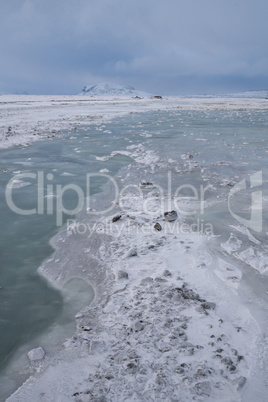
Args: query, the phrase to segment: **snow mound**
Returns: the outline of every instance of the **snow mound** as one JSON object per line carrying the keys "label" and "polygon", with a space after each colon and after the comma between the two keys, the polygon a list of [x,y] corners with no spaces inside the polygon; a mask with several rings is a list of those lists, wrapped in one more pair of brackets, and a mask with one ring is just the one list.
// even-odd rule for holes
{"label": "snow mound", "polygon": [[143,91],[136,90],[134,87],[130,86],[122,86],[117,84],[113,84],[104,82],[93,86],[85,86],[82,91],[81,95],[94,96],[100,96],[133,97],[137,96],[140,97],[145,97],[152,96],[148,93]]}

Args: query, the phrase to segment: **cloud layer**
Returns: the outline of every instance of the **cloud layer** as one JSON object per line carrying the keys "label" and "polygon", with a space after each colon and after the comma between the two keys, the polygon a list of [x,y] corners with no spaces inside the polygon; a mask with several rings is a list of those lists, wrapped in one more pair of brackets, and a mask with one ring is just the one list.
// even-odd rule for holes
{"label": "cloud layer", "polygon": [[0,91],[27,90],[32,93],[78,93],[85,84],[94,84],[104,80],[133,85],[149,91],[161,90],[166,93],[209,91],[225,88],[229,90],[261,88],[268,87],[268,26],[267,22],[268,4],[262,0],[227,0],[223,1],[207,0],[134,0],[13,0],[0,3],[0,32],[1,36],[0,49]]}

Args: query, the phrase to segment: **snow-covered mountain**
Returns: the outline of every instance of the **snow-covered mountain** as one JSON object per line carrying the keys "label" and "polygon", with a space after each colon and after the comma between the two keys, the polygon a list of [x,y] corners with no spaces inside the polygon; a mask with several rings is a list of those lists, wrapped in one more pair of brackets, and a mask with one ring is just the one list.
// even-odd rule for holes
{"label": "snow-covered mountain", "polygon": [[81,95],[93,96],[94,97],[102,96],[125,97],[136,97],[134,96],[143,97],[147,97],[152,96],[148,93],[143,91],[136,90],[134,87],[128,86],[121,86],[121,85],[106,82],[91,86],[85,86],[82,91]]}

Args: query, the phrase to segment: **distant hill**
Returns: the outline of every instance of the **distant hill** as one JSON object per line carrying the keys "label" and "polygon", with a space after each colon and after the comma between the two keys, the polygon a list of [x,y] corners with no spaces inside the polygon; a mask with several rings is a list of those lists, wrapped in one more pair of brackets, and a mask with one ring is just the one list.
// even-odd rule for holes
{"label": "distant hill", "polygon": [[91,86],[85,86],[82,91],[80,95],[92,96],[93,97],[103,96],[124,97],[136,97],[134,96],[143,97],[148,97],[152,96],[148,93],[143,91],[136,90],[134,87],[128,86],[123,86],[106,82]]}

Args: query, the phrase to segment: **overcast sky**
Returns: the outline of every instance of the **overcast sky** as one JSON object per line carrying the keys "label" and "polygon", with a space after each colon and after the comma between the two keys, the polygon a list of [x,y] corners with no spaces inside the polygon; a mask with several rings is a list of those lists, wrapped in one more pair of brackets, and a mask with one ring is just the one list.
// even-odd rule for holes
{"label": "overcast sky", "polygon": [[233,90],[268,89],[268,3],[264,0],[13,0],[0,0],[0,92],[26,91],[33,94],[78,94],[84,85],[93,85],[100,82],[107,81],[134,86],[138,89],[164,94],[227,92]]}

